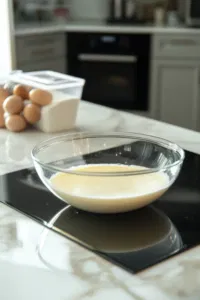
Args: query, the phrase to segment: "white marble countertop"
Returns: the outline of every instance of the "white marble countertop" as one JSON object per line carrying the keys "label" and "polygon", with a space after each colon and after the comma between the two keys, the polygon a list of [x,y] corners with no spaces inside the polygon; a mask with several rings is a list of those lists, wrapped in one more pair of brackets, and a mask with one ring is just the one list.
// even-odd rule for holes
{"label": "white marble countertop", "polygon": [[[20,213],[0,203],[0,280],[1,284],[0,293],[0,299],[5,300],[36,300],[91,300],[96,300],[112,298],[116,300],[156,300],[198,300],[200,296],[200,246],[145,271],[135,276],[124,271],[74,243],[46,229]],[[95,105],[82,101],[78,117],[76,131],[130,131],[154,135],[166,138],[177,143],[186,149],[200,154],[200,137],[199,133],[158,122],[153,120]],[[0,171],[2,175],[31,165],[30,151],[36,143],[51,136],[34,130],[27,131],[19,134],[9,132],[5,130],[0,130]],[[37,247],[45,233],[46,238],[42,250],[42,254],[38,255]]]}
{"label": "white marble countertop", "polygon": [[16,26],[15,33],[14,31],[15,36],[22,36],[35,34],[39,34],[59,32],[95,32],[118,33],[138,33],[142,34],[148,33],[152,34],[156,33],[169,34],[198,34],[200,31],[200,29],[190,28],[182,26],[176,27],[166,27],[168,26],[159,27],[152,25],[125,25],[121,24],[117,25],[109,25],[104,22],[75,21],[71,21],[71,22],[64,24],[51,23],[37,24],[32,23],[28,24],[24,24]]}

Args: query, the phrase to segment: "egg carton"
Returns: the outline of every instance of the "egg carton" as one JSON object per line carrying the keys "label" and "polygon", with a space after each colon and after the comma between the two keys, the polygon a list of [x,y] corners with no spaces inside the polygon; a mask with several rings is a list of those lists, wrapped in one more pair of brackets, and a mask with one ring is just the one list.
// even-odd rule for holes
{"label": "egg carton", "polygon": [[59,91],[75,97],[77,97],[81,99],[84,85],[85,85],[85,81],[84,79],[75,77],[52,71],[48,71],[26,72],[24,73],[19,71],[15,71],[14,73],[10,75],[10,80],[16,83],[18,83],[23,84],[50,91]]}
{"label": "egg carton", "polygon": [[[75,124],[79,105],[82,95],[85,80],[80,78],[75,77],[47,70],[47,71],[30,72],[24,73],[21,71],[15,71],[3,77],[0,74],[0,84],[6,84],[6,89],[10,90],[10,94],[14,94],[14,97],[19,96],[25,101],[24,94],[27,95],[27,100],[30,107],[24,107],[25,112],[29,112],[30,118],[33,117],[32,111],[34,106],[35,113],[39,114],[38,110],[35,106],[40,107],[40,118],[35,122],[27,121],[35,126],[40,130],[48,133],[69,130],[75,127]],[[3,105],[6,110],[9,105],[14,105],[13,95],[10,99],[6,99]],[[16,117],[11,116],[10,119],[19,118],[19,115]],[[22,115],[26,117],[23,110]]]}

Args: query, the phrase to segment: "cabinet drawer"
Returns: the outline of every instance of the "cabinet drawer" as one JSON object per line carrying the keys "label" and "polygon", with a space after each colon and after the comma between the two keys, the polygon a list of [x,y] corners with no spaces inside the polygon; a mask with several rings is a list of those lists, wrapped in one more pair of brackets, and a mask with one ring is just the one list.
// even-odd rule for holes
{"label": "cabinet drawer", "polygon": [[193,58],[200,57],[200,36],[198,35],[177,35],[175,34],[165,35],[158,34],[154,36],[153,41],[153,53],[154,57],[165,57],[174,58],[172,57],[181,58]]}
{"label": "cabinet drawer", "polygon": [[61,59],[45,61],[34,63],[23,64],[19,64],[17,68],[24,71],[25,72],[37,71],[44,70],[49,70],[66,74],[66,62],[65,58],[59,58]]}
{"label": "cabinet drawer", "polygon": [[65,34],[61,33],[57,33],[55,34],[35,35],[27,37],[17,37],[16,40],[16,46],[17,62],[38,61],[46,59],[55,57],[64,56],[66,55]]}

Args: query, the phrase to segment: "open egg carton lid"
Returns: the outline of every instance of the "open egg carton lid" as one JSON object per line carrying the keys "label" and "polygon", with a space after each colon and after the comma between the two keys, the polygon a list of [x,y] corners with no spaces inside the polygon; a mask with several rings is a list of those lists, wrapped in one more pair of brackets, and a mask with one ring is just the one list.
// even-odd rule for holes
{"label": "open egg carton lid", "polygon": [[9,79],[11,81],[27,85],[33,86],[38,88],[51,90],[62,89],[72,87],[80,86],[84,86],[85,82],[85,80],[84,79],[71,76],[56,72],[47,70],[43,70],[45,71],[29,72],[15,72],[10,74]]}
{"label": "open egg carton lid", "polygon": [[10,81],[11,74],[12,75],[22,73],[22,71],[20,70],[15,70],[8,73],[2,72],[0,72],[0,86],[4,86],[5,83],[9,81]]}

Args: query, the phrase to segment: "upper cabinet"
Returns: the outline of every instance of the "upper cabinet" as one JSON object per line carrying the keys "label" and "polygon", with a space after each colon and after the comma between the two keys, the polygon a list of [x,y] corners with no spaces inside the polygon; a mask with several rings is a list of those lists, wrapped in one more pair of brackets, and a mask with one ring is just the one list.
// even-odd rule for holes
{"label": "upper cabinet", "polygon": [[200,85],[200,38],[197,36],[177,36],[173,34],[171,35],[155,35],[153,43],[152,53],[151,84],[151,113],[152,117],[168,123],[195,130],[198,130],[198,114],[200,99],[199,89]]}

